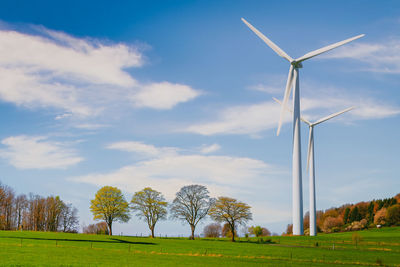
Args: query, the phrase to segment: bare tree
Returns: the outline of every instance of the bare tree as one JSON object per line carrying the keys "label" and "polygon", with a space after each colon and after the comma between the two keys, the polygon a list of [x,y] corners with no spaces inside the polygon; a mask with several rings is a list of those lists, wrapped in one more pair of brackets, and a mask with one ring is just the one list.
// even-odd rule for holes
{"label": "bare tree", "polygon": [[70,204],[64,204],[61,211],[59,225],[61,231],[66,232],[77,232],[77,228],[79,223],[77,214],[78,210]]}
{"label": "bare tree", "polygon": [[25,194],[21,194],[20,196],[19,194],[15,200],[15,213],[16,218],[17,228],[19,230],[23,229],[23,217],[25,213],[26,207],[27,209],[28,203],[27,198]]}
{"label": "bare tree", "polygon": [[203,232],[204,236],[207,237],[215,237],[213,238],[219,237],[221,236],[222,228],[220,224],[218,223],[212,223],[204,227]]}
{"label": "bare tree", "polygon": [[248,221],[252,219],[252,215],[250,211],[250,206],[244,203],[232,198],[224,197],[219,197],[211,209],[210,209],[209,213],[212,218],[218,222],[226,222],[229,226],[231,231],[232,237],[232,243],[235,239],[236,228],[237,224],[243,224]]}
{"label": "bare tree", "polygon": [[189,185],[181,188],[179,192],[176,193],[176,197],[173,201],[171,207],[171,211],[172,217],[180,220],[185,221],[190,225],[191,229],[191,235],[190,239],[194,240],[195,229],[199,221],[203,219],[208,213],[210,209],[214,202],[214,199],[209,197],[209,192],[205,186],[199,185]]}
{"label": "bare tree", "polygon": [[1,189],[1,193],[0,199],[1,197],[0,208],[0,219],[1,219],[0,223],[2,227],[1,228],[5,230],[10,230],[13,228],[14,222],[14,206],[15,194],[13,189],[12,188],[2,184]]}
{"label": "bare tree", "polygon": [[45,212],[46,230],[54,232],[58,230],[59,223],[62,210],[63,206],[65,205],[62,201],[59,196],[53,197],[55,196],[51,196],[46,198],[45,207]]}

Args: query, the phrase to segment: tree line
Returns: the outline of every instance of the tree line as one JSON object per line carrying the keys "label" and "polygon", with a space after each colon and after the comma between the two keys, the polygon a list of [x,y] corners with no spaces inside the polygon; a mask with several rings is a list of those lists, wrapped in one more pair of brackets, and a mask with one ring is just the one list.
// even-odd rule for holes
{"label": "tree line", "polygon": [[[199,222],[208,216],[217,222],[224,222],[227,226],[231,234],[231,240],[235,241],[237,227],[252,219],[251,207],[245,203],[232,198],[226,197],[210,198],[208,189],[204,186],[200,185],[189,185],[181,188],[177,193],[172,203],[168,204],[161,192],[159,192],[149,187],[135,193],[129,203],[122,194],[121,190],[115,187],[105,186],[98,190],[94,198],[91,202],[90,210],[93,214],[95,220],[102,220],[107,226],[109,235],[112,235],[112,226],[113,222],[128,222],[131,217],[131,212],[139,218],[147,223],[151,237],[155,237],[155,227],[158,221],[167,219],[169,214],[169,218],[182,221],[190,226],[191,232],[191,239],[195,239],[195,231]],[[101,225],[94,225],[95,228]]]}
{"label": "tree line", "polygon": [[77,216],[78,210],[70,204],[66,203],[61,200],[59,196],[51,196],[45,197],[31,193],[27,195],[23,194],[17,195],[11,187],[0,184],[0,230],[22,230],[45,231],[50,231],[54,232],[58,231],[67,232],[78,232],[78,218]]}
{"label": "tree line", "polygon": [[[365,202],[361,202],[354,204],[346,204],[339,207],[334,207],[323,211],[321,210],[317,211],[317,231],[327,233],[347,231],[353,231],[371,228],[390,226],[400,226],[400,194],[398,194],[391,198],[373,200]],[[304,233],[308,235],[309,229],[309,213],[306,213],[304,217]],[[292,224],[288,225],[285,235],[286,234],[292,234]]]}

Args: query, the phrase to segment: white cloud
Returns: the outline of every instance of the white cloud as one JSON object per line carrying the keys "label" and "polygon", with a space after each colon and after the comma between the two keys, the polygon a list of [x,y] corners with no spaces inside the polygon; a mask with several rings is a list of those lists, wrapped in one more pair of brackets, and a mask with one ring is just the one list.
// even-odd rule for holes
{"label": "white cloud", "polygon": [[48,141],[46,137],[36,137],[20,135],[21,136],[14,136],[3,139],[1,143],[8,147],[0,150],[0,157],[4,158],[13,166],[20,169],[63,169],[70,166],[75,165],[84,159],[78,156],[77,156],[75,151],[65,147],[65,144]]}
{"label": "white cloud", "polygon": [[186,102],[195,98],[200,95],[200,92],[186,85],[180,84],[175,84],[167,82],[162,82],[158,83],[153,83],[146,85],[141,88],[139,92],[132,95],[131,99],[136,107],[147,107],[157,109],[170,109],[179,103]]}
{"label": "white cloud", "polygon": [[[189,126],[183,131],[205,135],[224,134],[256,134],[268,129],[276,128],[280,112],[280,106],[274,102],[264,102],[258,104],[230,107],[224,110],[219,114],[217,119],[211,122],[200,123]],[[284,121],[289,121],[290,119],[288,114]]]}
{"label": "white cloud", "polygon": [[[400,114],[400,107],[396,106],[367,97],[362,97],[351,95],[347,93],[341,93],[342,90],[335,88],[325,91],[313,87],[307,92],[313,92],[312,97],[302,97],[301,102],[302,116],[311,120],[315,120],[330,114],[352,106],[356,108],[344,116],[336,118],[335,121],[351,121],[371,119],[379,119],[394,116]],[[204,135],[229,134],[247,134],[255,136],[265,131],[277,128],[281,106],[273,101],[262,102],[262,103],[247,105],[241,105],[227,108],[223,110],[217,115],[217,119],[212,118],[212,122],[196,123],[180,130],[188,132]],[[291,114],[287,112],[282,122],[287,123],[291,121]],[[318,94],[318,98],[314,97]]]}
{"label": "white cloud", "polygon": [[96,84],[107,84],[123,86],[125,87],[135,85],[135,80],[122,68],[142,66],[142,56],[134,47],[130,47],[124,44],[105,45],[98,42],[75,38],[60,32],[57,32],[44,29],[42,32],[47,36],[34,36],[13,31],[0,31],[0,65],[10,67],[29,67],[31,71],[37,73],[43,71],[51,72],[51,75],[61,77],[68,79],[75,79],[85,81]]}
{"label": "white cloud", "polygon": [[392,39],[376,43],[356,43],[344,46],[330,53],[323,56],[323,58],[350,58],[354,59],[359,60],[365,63],[362,68],[362,70],[367,71],[377,72],[392,73],[400,73],[400,39]]}
{"label": "white cloud", "polygon": [[31,108],[51,108],[69,115],[60,115],[55,118],[60,119],[77,115],[81,118],[98,115],[107,109],[127,107],[132,109],[132,100],[136,108],[147,107],[157,109],[171,109],[176,105],[193,99],[201,93],[186,85],[167,82],[142,84],[125,70],[129,68],[143,66],[143,57],[136,47],[122,43],[113,44],[109,42],[85,38],[76,38],[61,32],[52,31],[42,27],[33,27],[37,31],[32,34],[0,29],[0,78],[2,82],[0,86],[0,99],[21,106]]}
{"label": "white cloud", "polygon": [[107,146],[108,149],[112,149],[124,151],[128,152],[132,152],[139,155],[143,156],[152,157],[158,157],[168,155],[174,155],[176,154],[178,150],[177,148],[169,147],[163,147],[159,148],[152,145],[145,144],[141,142],[129,141],[125,141],[121,142],[113,143]]}
{"label": "white cloud", "polygon": [[103,124],[94,124],[87,123],[83,124],[80,124],[74,125],[75,128],[89,130],[95,130],[103,128],[105,128],[109,127],[109,125]]}
{"label": "white cloud", "polygon": [[[176,192],[183,186],[190,184],[204,184],[209,190],[211,195],[215,197],[223,195],[237,198],[244,201],[254,199],[249,203],[257,212],[258,217],[268,222],[272,218],[265,208],[267,202],[273,203],[275,199],[281,197],[281,193],[290,190],[290,183],[281,177],[283,173],[275,167],[260,160],[244,157],[219,156],[192,154],[186,155],[178,152],[174,154],[166,154],[160,153],[164,148],[136,142],[121,142],[110,145],[108,148],[120,149],[136,153],[140,150],[149,155],[148,159],[136,161],[132,164],[107,173],[96,173],[70,178],[72,181],[93,184],[97,186],[112,185],[131,193],[135,192],[149,186],[162,192],[170,202],[174,197]],[[284,220],[288,219],[285,212],[280,212],[273,220]],[[182,151],[177,148],[169,148],[178,151]],[[275,210],[282,206],[276,205]],[[265,195],[267,189],[269,193]]]}
{"label": "white cloud", "polygon": [[207,154],[212,153],[221,149],[220,145],[217,144],[213,144],[208,146],[206,145],[202,146],[200,150],[201,153],[203,154]]}

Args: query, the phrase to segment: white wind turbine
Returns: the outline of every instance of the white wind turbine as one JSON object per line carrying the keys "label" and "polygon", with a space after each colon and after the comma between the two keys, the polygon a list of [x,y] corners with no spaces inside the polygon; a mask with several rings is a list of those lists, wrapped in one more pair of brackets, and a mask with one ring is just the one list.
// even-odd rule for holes
{"label": "white wind turbine", "polygon": [[[344,113],[354,109],[354,107],[351,107],[341,111],[322,118],[313,123],[309,121],[302,116],[299,118],[309,126],[309,141],[308,146],[307,165],[307,169],[309,172],[309,200],[310,204],[309,221],[309,236],[316,236],[317,231],[316,224],[316,204],[315,181],[315,175],[314,144],[314,126],[333,118]],[[282,105],[280,101],[275,98],[272,98],[277,102]],[[289,108],[288,110],[292,112]]]}
{"label": "white wind turbine", "polygon": [[302,62],[306,60],[345,44],[364,36],[364,34],[359,35],[345,40],[313,51],[306,54],[299,58],[295,59],[292,58],[274,43],[265,36],[244,19],[242,18],[243,22],[260,38],[273,50],[280,56],[289,61],[290,67],[286,85],[277,133],[279,135],[285,108],[289,98],[293,84],[294,84],[293,101],[293,147],[292,154],[293,152],[292,169],[292,196],[293,235],[303,235],[303,211],[302,188],[301,156],[300,135],[300,108],[299,85],[299,68],[302,68]]}

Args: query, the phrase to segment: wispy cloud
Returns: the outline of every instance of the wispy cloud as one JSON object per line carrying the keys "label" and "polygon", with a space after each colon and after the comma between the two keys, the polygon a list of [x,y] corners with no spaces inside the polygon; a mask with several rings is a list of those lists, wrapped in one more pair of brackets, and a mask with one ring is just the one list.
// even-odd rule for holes
{"label": "wispy cloud", "polygon": [[[186,127],[181,131],[205,135],[228,134],[241,134],[256,135],[268,130],[276,129],[278,123],[281,106],[273,101],[268,101],[260,103],[248,105],[241,105],[227,108],[223,110],[217,115],[217,119],[212,118],[210,122],[197,123]],[[367,97],[357,97],[347,94],[325,94],[319,90],[318,94],[314,92],[314,95],[319,95],[319,97],[306,97],[302,98],[301,105],[303,116],[311,120],[320,118],[331,113],[336,112],[351,106],[357,107],[346,115],[347,121],[353,121],[371,119],[379,119],[394,116],[400,114],[400,106],[395,106]],[[284,123],[291,122],[291,116],[288,112],[284,118]],[[343,121],[343,118],[338,118],[337,120]]]}
{"label": "wispy cloud", "polygon": [[220,145],[216,144],[211,144],[213,145],[204,145],[200,148],[200,152],[203,154],[207,154],[212,153],[217,151],[221,149]]}
{"label": "wispy cloud", "polygon": [[3,139],[1,142],[6,148],[0,150],[0,157],[6,159],[10,164],[19,169],[63,169],[83,161],[82,157],[78,156],[76,152],[72,149],[67,147],[67,145],[63,143],[49,141],[47,137],[29,136],[22,135],[18,136],[14,136]]}
{"label": "wispy cloud", "polygon": [[[64,33],[54,31],[41,27],[33,27],[36,31],[30,34],[3,29],[0,30],[0,78],[2,82],[0,89],[0,99],[20,106],[32,108],[51,108],[60,110],[67,114],[85,117],[97,115],[108,108],[121,106],[137,108],[171,109],[176,105],[196,98],[201,92],[186,85],[167,82],[150,82],[143,84],[136,80],[127,70],[128,68],[139,67],[143,65],[143,55],[136,46],[120,43],[116,43],[86,38],[77,38]],[[71,116],[58,115],[57,120]]]}
{"label": "wispy cloud", "polygon": [[349,58],[358,60],[364,62],[363,66],[361,70],[366,71],[389,73],[400,73],[400,39],[393,38],[389,40],[384,40],[378,43],[356,43],[344,46],[332,52],[325,55],[320,58]]}
{"label": "wispy cloud", "polygon": [[161,82],[159,83],[154,83],[143,86],[138,92],[131,97],[134,106],[139,107],[145,107],[157,109],[170,109],[179,103],[188,101],[193,99],[200,95],[199,91],[193,89],[187,85],[175,84],[167,82]]}
{"label": "wispy cloud", "polygon": [[157,147],[153,145],[146,144],[142,142],[132,141],[122,141],[120,142],[112,143],[105,148],[123,151],[130,152],[143,156],[151,157],[156,158],[168,155],[176,155],[179,150],[178,148],[170,147]]}
{"label": "wispy cloud", "polygon": [[[130,142],[119,142],[110,145],[106,148],[125,150],[135,153],[143,153],[147,155],[147,159],[137,161],[129,165],[107,173],[96,173],[70,178],[76,182],[88,183],[98,186],[113,185],[132,193],[149,186],[161,191],[165,194],[168,200],[172,200],[175,194],[182,186],[190,184],[202,184],[207,186],[213,196],[226,195],[242,199],[246,196],[261,195],[263,199],[253,198],[257,200],[249,204],[261,211],[266,202],[271,201],[287,188],[291,186],[282,179],[282,171],[276,167],[256,159],[245,157],[221,156],[206,155],[194,153],[181,152],[180,149],[171,147],[167,148],[132,141]],[[276,189],[275,193],[271,192],[265,197],[265,188],[272,188]],[[268,219],[267,210],[257,215]],[[282,212],[283,220],[288,219],[287,214]],[[163,153],[167,149],[176,153]],[[254,189],[254,184],[258,185],[258,189]]]}

